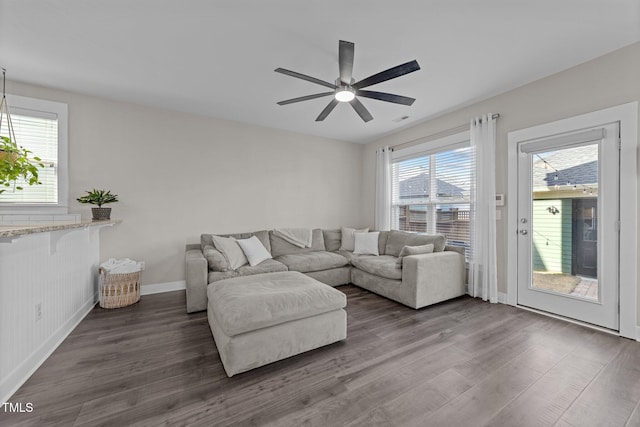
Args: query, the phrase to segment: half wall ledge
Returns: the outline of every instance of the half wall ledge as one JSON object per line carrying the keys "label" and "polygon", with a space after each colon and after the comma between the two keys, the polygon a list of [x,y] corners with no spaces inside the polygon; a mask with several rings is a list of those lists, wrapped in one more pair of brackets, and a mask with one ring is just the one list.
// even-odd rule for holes
{"label": "half wall ledge", "polygon": [[72,230],[81,228],[111,226],[121,223],[122,219],[113,219],[115,220],[93,221],[88,220],[75,223],[51,223],[28,225],[20,225],[0,226],[0,243],[12,242],[19,237],[32,234],[66,230]]}

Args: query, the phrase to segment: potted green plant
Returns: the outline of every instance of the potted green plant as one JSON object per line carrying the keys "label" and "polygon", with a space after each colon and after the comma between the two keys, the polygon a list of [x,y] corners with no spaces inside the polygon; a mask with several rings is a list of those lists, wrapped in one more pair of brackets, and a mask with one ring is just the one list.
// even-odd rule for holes
{"label": "potted green plant", "polygon": [[98,190],[94,189],[91,191],[86,191],[87,194],[78,198],[77,201],[81,203],[87,203],[97,205],[97,208],[92,208],[93,221],[104,220],[110,220],[111,208],[103,208],[102,205],[119,201],[118,200],[117,195],[111,194],[110,190]]}
{"label": "potted green plant", "polygon": [[30,157],[32,152],[17,144],[11,138],[4,136],[0,136],[0,195],[6,191],[13,187],[13,190],[23,190],[22,186],[17,184],[18,180],[30,185],[40,184],[38,172],[38,167],[44,167],[39,157],[34,156]]}

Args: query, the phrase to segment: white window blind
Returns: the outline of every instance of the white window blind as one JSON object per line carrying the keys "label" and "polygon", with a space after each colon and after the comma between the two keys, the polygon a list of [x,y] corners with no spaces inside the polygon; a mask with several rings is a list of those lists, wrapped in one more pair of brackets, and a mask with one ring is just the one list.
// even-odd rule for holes
{"label": "white window blind", "polygon": [[[32,151],[34,156],[40,157],[45,167],[39,170],[39,180],[44,184],[34,186],[22,185],[25,190],[15,191],[8,191],[0,195],[0,214],[7,215],[56,214],[66,214],[68,210],[68,105],[53,101],[7,94],[7,98],[18,145]],[[0,133],[7,136],[6,124],[3,119],[3,128]]]}
{"label": "white window blind", "polygon": [[[11,117],[17,145],[25,148],[31,151],[30,157],[36,156],[40,158],[45,168],[39,168],[39,181],[43,184],[30,186],[26,183],[17,181],[15,185],[23,187],[23,190],[15,190],[11,186],[4,193],[0,194],[0,203],[4,205],[54,205],[58,203],[58,179],[59,175],[58,146],[58,119],[57,114],[19,108],[15,108],[10,105],[11,111]],[[3,120],[0,135],[8,136],[7,122]]]}
{"label": "white window blind", "polygon": [[441,233],[447,235],[447,244],[464,247],[468,258],[471,250],[470,223],[472,218],[473,196],[472,181],[474,176],[475,156],[472,147],[465,143],[447,147],[440,147],[441,151],[416,154],[410,158],[396,161],[392,164],[392,228],[407,231],[430,233]]}

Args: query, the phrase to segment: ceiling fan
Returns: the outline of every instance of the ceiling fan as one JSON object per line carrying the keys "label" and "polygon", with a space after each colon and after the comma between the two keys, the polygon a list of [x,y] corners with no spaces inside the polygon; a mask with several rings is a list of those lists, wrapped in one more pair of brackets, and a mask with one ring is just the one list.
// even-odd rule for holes
{"label": "ceiling fan", "polygon": [[410,106],[415,100],[414,98],[382,92],[362,90],[364,88],[417,71],[420,67],[416,60],[411,61],[391,68],[373,75],[357,82],[352,78],[354,55],[354,43],[340,40],[339,45],[339,75],[334,84],[303,74],[282,68],[278,68],[273,71],[280,73],[324,86],[333,89],[330,91],[299,97],[278,102],[277,105],[285,105],[332,95],[335,96],[315,120],[323,121],[336,106],[340,102],[349,102],[365,123],[374,118],[357,97],[363,97]]}

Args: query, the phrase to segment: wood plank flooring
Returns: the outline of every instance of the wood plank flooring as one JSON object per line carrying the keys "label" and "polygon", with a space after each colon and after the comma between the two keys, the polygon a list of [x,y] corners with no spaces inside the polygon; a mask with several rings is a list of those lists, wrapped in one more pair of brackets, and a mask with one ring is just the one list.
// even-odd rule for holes
{"label": "wood plank flooring", "polygon": [[504,305],[492,305],[467,296],[416,311],[353,286],[338,287],[348,296],[348,340],[229,378],[224,373],[204,313],[186,314],[184,291],[144,296],[138,304],[117,310],[94,309],[10,401],[33,404],[34,412],[12,414],[0,412],[0,426],[159,426],[523,426],[621,426],[640,425],[640,343],[621,338]]}

